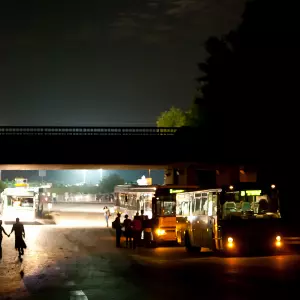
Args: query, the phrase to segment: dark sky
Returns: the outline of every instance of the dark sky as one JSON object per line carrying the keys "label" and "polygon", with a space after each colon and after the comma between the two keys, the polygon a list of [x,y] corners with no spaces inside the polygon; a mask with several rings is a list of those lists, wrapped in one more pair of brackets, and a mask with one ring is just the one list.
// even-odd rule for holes
{"label": "dark sky", "polygon": [[244,6],[244,0],[86,0],[79,1],[60,0],[10,0],[1,2],[0,11],[0,95],[1,102],[0,117],[0,125],[46,125],[149,126],[153,125],[158,114],[172,105],[187,108],[191,103],[196,84],[194,79],[197,75],[197,63],[205,58],[203,44],[210,35],[219,35],[225,33],[239,22]]}

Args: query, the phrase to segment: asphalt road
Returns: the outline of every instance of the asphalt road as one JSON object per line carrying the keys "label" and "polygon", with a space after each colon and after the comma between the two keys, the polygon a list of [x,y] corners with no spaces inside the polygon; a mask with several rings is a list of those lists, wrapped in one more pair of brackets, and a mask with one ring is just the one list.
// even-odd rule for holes
{"label": "asphalt road", "polygon": [[[76,227],[63,225],[26,226],[26,242],[28,246],[22,264],[18,261],[14,246],[14,241],[13,237],[3,239],[3,258],[0,264],[0,299],[57,299],[115,299],[119,300],[140,298],[145,299],[187,299],[208,297],[212,299],[278,299],[299,297],[298,286],[300,275],[300,256],[296,254],[266,257],[223,258],[215,256],[210,252],[191,254],[186,253],[184,249],[179,247],[168,247],[152,249],[140,248],[136,250],[124,249],[116,249],[112,232],[109,228],[84,226],[84,220],[81,227],[79,221]],[[98,218],[90,215],[89,219]],[[9,230],[10,224],[4,227]]]}
{"label": "asphalt road", "polygon": [[[83,203],[73,203],[69,202],[65,203],[61,202],[62,203],[54,203],[51,210],[51,215],[53,223],[61,226],[66,226],[79,227],[77,226],[85,227],[89,227],[106,226],[106,223],[104,219],[104,212],[103,210],[104,206],[108,206],[112,212],[113,208],[113,204],[109,203],[107,204],[91,202]],[[112,220],[111,219],[109,223],[110,225]]]}
{"label": "asphalt road", "polygon": [[[59,226],[74,227],[87,227],[85,228],[92,227],[104,227],[107,225],[103,216],[103,212],[89,212],[85,213],[71,212],[65,212],[61,211],[63,212],[54,212],[51,214],[53,223]],[[109,224],[111,228],[111,224],[112,218],[110,218],[109,223]]]}
{"label": "asphalt road", "polygon": [[52,203],[52,208],[50,209],[54,212],[68,212],[89,213],[93,212],[97,213],[103,213],[103,210],[104,206],[108,206],[110,208],[114,207],[113,203],[109,203],[89,202],[60,202],[56,203]]}

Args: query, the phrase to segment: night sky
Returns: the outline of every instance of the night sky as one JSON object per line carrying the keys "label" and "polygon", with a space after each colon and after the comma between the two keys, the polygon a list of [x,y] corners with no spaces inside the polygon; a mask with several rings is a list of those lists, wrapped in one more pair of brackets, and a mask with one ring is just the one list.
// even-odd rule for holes
{"label": "night sky", "polygon": [[153,126],[158,114],[172,105],[187,108],[191,103],[196,85],[195,78],[198,74],[197,63],[205,58],[203,45],[208,36],[224,34],[238,23],[244,7],[244,0],[113,0],[106,1],[94,0],[71,1],[66,0],[10,0],[1,2],[0,13],[0,93],[1,100],[0,125],[54,125],[137,126]]}

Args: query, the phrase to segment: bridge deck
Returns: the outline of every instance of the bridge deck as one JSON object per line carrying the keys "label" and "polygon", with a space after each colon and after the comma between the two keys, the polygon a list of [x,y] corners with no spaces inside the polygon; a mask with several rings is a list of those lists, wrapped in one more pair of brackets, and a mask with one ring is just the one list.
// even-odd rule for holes
{"label": "bridge deck", "polygon": [[68,136],[66,135],[85,136],[97,135],[106,136],[160,136],[173,135],[177,132],[178,128],[156,127],[72,127],[52,126],[54,127],[47,126],[43,127],[27,126],[7,126],[3,127],[0,127],[0,136],[18,136],[22,135],[31,136],[46,136],[61,135]]}

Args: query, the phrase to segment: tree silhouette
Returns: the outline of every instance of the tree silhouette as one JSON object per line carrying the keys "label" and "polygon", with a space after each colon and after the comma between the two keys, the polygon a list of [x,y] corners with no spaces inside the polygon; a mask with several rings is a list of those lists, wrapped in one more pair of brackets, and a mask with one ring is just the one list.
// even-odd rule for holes
{"label": "tree silhouette", "polygon": [[99,185],[99,189],[100,193],[111,193],[114,191],[114,187],[117,185],[121,185],[125,183],[124,179],[117,174],[112,174],[105,177],[103,179]]}
{"label": "tree silhouette", "polygon": [[209,124],[211,136],[217,136],[220,141],[216,148],[226,157],[237,158],[241,161],[248,157],[264,173],[263,180],[273,180],[279,184],[282,204],[286,214],[291,214],[293,210],[296,215],[295,220],[299,219],[297,214],[300,208],[300,203],[295,200],[294,189],[298,184],[298,169],[295,162],[299,160],[298,141],[299,114],[298,112],[300,59],[300,20],[296,1],[260,0],[248,1],[243,15],[241,24],[234,30],[220,39],[213,37],[206,42],[206,49],[209,55],[204,63],[199,64],[199,68],[202,74],[198,79],[201,95],[196,102],[201,111],[205,112],[205,123]]}
{"label": "tree silhouette", "polygon": [[[248,3],[242,17],[242,21],[238,28],[220,39],[213,37],[206,42],[206,49],[210,57],[203,63],[199,64],[199,68],[203,75],[198,80],[202,94],[196,102],[202,111],[204,111],[208,122],[216,124],[218,129],[224,136],[228,135],[242,136],[242,139],[253,137],[261,141],[276,138],[282,132],[281,128],[291,129],[293,119],[292,115],[297,104],[296,97],[298,93],[298,74],[300,69],[299,46],[300,21],[297,15],[296,4],[291,1],[256,0]],[[283,138],[286,132],[280,136]]]}
{"label": "tree silhouette", "polygon": [[4,191],[5,188],[7,188],[7,184],[5,182],[1,181],[0,182],[0,193]]}

